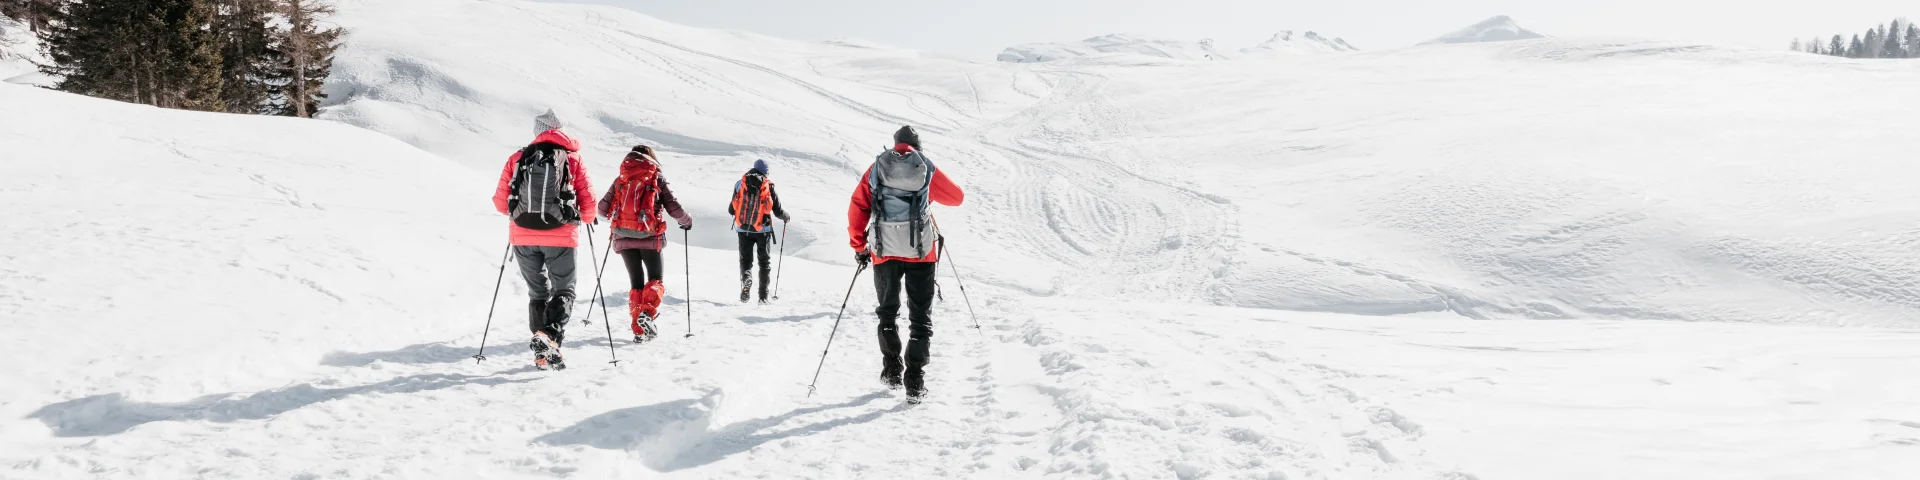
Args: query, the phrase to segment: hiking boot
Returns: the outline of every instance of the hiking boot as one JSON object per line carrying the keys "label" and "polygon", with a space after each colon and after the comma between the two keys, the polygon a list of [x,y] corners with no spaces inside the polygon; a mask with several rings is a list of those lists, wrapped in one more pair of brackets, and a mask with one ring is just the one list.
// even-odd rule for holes
{"label": "hiking boot", "polygon": [[651,317],[643,313],[636,315],[633,321],[632,329],[634,333],[634,340],[636,344],[643,344],[653,340],[657,337],[657,329]]}
{"label": "hiking boot", "polygon": [[742,285],[740,296],[741,303],[747,303],[751,301],[752,285],[752,280],[751,273],[743,270],[741,279]]}
{"label": "hiking boot", "polygon": [[889,365],[884,367],[880,375],[880,379],[888,390],[897,390],[903,387],[902,369],[896,365]]}
{"label": "hiking boot", "polygon": [[529,343],[529,347],[535,357],[534,364],[537,369],[546,370],[550,368],[557,369],[565,368],[560,362],[559,347],[545,332],[536,332]]}
{"label": "hiking boot", "polygon": [[907,401],[914,404],[920,403],[927,393],[924,383],[924,373],[921,365],[917,364],[910,364],[904,373],[903,378],[903,382],[906,389]]}

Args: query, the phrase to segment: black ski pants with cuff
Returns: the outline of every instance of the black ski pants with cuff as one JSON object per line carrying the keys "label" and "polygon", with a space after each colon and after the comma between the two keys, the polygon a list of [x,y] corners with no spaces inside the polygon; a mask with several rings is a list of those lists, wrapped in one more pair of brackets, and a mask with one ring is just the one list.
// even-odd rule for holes
{"label": "black ski pants with cuff", "polygon": [[[935,275],[937,263],[928,262],[887,261],[873,266],[879,305],[875,312],[879,320],[879,336],[884,372],[903,371],[906,384],[911,390],[920,388],[923,367],[929,362],[932,325],[930,311],[935,294]],[[907,298],[909,329],[909,340],[903,352],[897,322],[900,313],[902,292]]]}
{"label": "black ski pants with cuff", "polygon": [[513,250],[516,263],[528,287],[529,297],[529,326],[532,333],[545,332],[557,344],[563,341],[566,326],[570,318],[572,302],[575,298],[576,261],[575,248],[540,246],[514,246]]}

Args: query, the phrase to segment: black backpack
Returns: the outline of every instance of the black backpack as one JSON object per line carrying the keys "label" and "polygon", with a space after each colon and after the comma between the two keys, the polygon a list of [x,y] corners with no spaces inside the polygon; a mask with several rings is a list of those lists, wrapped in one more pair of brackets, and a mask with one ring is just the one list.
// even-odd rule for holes
{"label": "black backpack", "polygon": [[572,190],[571,169],[567,166],[568,150],[552,143],[537,143],[522,149],[515,167],[508,203],[510,214],[515,225],[532,230],[552,230],[581,220],[577,203],[577,193]]}

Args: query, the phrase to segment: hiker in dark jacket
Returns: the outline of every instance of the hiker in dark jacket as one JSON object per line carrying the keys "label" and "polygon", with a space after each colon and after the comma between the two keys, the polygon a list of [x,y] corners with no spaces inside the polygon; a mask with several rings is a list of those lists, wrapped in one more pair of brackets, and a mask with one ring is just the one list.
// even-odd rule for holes
{"label": "hiker in dark jacket", "polygon": [[768,302],[772,266],[770,262],[770,246],[775,240],[771,220],[776,218],[786,223],[790,218],[781,205],[773,183],[768,177],[769,170],[764,160],[756,160],[753,167],[736,183],[728,212],[734,219],[734,226],[738,236],[742,287],[740,299],[744,303],[751,300],[753,287],[752,271],[756,258],[759,266],[759,286],[758,299],[763,304]]}

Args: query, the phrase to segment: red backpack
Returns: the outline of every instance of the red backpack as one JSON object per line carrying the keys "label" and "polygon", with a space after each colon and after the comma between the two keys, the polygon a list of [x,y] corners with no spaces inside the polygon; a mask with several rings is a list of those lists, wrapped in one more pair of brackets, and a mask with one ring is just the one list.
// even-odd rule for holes
{"label": "red backpack", "polygon": [[614,183],[611,206],[612,230],[615,235],[627,238],[649,238],[665,233],[665,222],[658,214],[659,208],[658,204],[659,190],[658,186],[659,166],[652,158],[637,154],[622,161],[619,178]]}
{"label": "red backpack", "polygon": [[738,230],[748,232],[759,232],[765,230],[770,220],[773,207],[772,192],[773,182],[757,170],[745,175],[737,185],[731,207],[735,213],[734,225]]}

